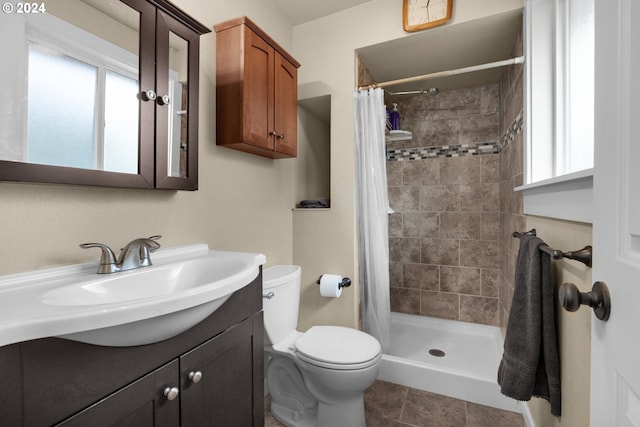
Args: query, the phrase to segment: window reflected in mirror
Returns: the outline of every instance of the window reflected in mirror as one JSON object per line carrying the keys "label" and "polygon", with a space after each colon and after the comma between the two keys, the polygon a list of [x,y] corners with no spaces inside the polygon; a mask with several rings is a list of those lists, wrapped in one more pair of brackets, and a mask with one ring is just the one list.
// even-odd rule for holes
{"label": "window reflected in mirror", "polygon": [[35,43],[29,43],[28,64],[27,140],[26,149],[26,162],[82,168],[95,168],[96,152],[96,118],[95,109],[97,98],[97,67]]}
{"label": "window reflected in mirror", "polygon": [[107,70],[105,81],[105,95],[104,152],[104,159],[103,170],[127,173],[137,173],[138,169],[138,98],[139,86],[137,78],[124,75],[112,70]]}
{"label": "window reflected in mirror", "polygon": [[4,160],[134,174],[138,173],[139,146],[138,141],[139,104],[138,63],[139,35],[139,12],[120,2],[106,2],[94,0],[75,0],[47,3],[47,14],[13,15],[6,23],[16,36],[13,40],[4,39],[0,43],[15,67],[2,73],[8,74],[0,86],[6,87],[10,99],[25,99],[25,106],[14,102],[6,108],[12,120],[6,123],[9,128],[0,133],[0,160]]}

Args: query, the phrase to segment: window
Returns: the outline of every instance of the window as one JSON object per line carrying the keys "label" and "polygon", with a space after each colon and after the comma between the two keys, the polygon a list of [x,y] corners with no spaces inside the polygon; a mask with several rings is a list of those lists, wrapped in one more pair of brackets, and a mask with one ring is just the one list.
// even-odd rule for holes
{"label": "window", "polygon": [[525,185],[515,189],[523,192],[524,213],[591,223],[594,143],[594,0],[527,0],[525,11],[525,159]]}
{"label": "window", "polygon": [[526,183],[533,183],[593,168],[594,50],[594,0],[527,0],[525,16],[525,51],[527,62],[525,69],[526,95]]}

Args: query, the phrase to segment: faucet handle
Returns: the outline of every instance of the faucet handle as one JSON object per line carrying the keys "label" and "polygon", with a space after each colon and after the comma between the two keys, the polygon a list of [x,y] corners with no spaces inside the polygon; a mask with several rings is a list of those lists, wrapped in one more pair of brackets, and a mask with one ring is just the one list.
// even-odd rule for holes
{"label": "faucet handle", "polygon": [[151,266],[152,264],[149,253],[153,252],[162,246],[156,241],[161,238],[160,234],[146,238],[140,239],[141,243],[140,248],[140,255],[139,253],[140,261],[140,266]]}
{"label": "faucet handle", "polygon": [[161,239],[162,235],[156,235],[152,236],[147,239],[150,242],[147,242],[150,251],[152,252],[160,248],[161,247],[160,243],[157,242],[157,240]]}
{"label": "faucet handle", "polygon": [[109,246],[101,243],[84,243],[79,245],[80,247],[85,249],[92,248],[100,248],[102,252],[100,260],[100,264],[98,270],[98,274],[112,273],[118,270],[118,267],[115,254],[114,253]]}

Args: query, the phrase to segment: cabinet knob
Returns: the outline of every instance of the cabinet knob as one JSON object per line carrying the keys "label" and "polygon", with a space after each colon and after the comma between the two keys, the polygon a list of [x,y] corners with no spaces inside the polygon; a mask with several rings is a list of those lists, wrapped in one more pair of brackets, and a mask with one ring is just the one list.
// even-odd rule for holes
{"label": "cabinet knob", "polygon": [[159,105],[169,105],[170,103],[170,97],[166,94],[157,99],[159,100],[157,101]]}
{"label": "cabinet knob", "polygon": [[273,130],[270,133],[269,131],[269,136],[276,136],[278,135],[277,131]]}
{"label": "cabinet knob", "polygon": [[166,387],[164,391],[164,395],[166,396],[167,400],[171,401],[175,399],[178,395],[180,390],[176,387]]}
{"label": "cabinet knob", "polygon": [[201,371],[197,371],[193,372],[193,371],[189,373],[189,379],[194,383],[199,383],[202,378],[203,375]]}
{"label": "cabinet knob", "polygon": [[157,96],[156,92],[155,91],[150,89],[141,93],[142,100],[147,101],[152,101],[156,100]]}
{"label": "cabinet knob", "polygon": [[277,135],[277,137],[278,139],[283,140],[285,137],[285,135],[281,133],[282,134]]}

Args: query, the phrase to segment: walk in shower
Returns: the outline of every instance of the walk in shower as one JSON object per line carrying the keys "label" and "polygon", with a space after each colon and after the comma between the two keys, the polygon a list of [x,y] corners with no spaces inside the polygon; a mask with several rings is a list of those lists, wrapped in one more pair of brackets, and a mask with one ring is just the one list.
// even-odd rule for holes
{"label": "walk in shower", "polygon": [[[383,357],[379,379],[520,413],[522,408],[501,394],[496,380],[503,342],[501,327],[506,324],[511,301],[514,260],[517,243],[512,242],[511,231],[525,227],[521,197],[512,189],[522,183],[522,66],[520,60],[495,70],[499,77],[465,85],[449,80],[440,85],[437,80],[424,81],[423,88],[439,87],[439,91],[418,90],[415,94],[394,95],[391,90],[406,91],[407,87],[387,90],[384,103],[397,103],[401,116],[401,128],[410,132],[409,139],[386,143],[386,168],[390,213],[388,217],[390,305],[391,310],[390,341]],[[507,56],[517,58],[522,56],[520,29],[516,28]],[[375,76],[365,71],[359,74],[366,77]],[[365,54],[364,63],[369,64],[370,57]]]}

